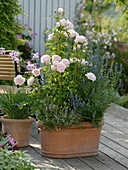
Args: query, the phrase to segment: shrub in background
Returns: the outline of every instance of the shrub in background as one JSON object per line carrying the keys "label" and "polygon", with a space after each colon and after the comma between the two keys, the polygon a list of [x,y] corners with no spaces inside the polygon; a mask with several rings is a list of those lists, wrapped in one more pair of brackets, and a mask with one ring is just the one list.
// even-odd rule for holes
{"label": "shrub in background", "polygon": [[0,23],[0,47],[4,47],[5,49],[9,49],[9,50],[13,49],[13,50],[17,49],[18,46],[23,43],[23,41],[18,39],[17,36],[19,34],[21,34],[24,29],[24,27],[19,23],[21,22],[17,19],[17,15],[23,13],[22,7],[19,3],[18,0],[1,0],[0,3],[0,12],[1,16]]}
{"label": "shrub in background", "polygon": [[109,59],[109,62],[118,62],[119,66],[121,64],[123,65],[122,76],[122,86],[119,90],[120,94],[123,94],[128,92],[128,88],[127,84],[128,80],[128,74],[127,70],[128,64],[128,48],[127,50],[128,44],[127,42],[128,38],[128,31],[127,33],[128,20],[126,19],[124,14],[122,14],[123,8],[123,6],[119,7],[118,8],[114,2],[107,2],[104,0],[96,1],[92,0],[92,1],[83,0],[80,4],[77,4],[76,8],[76,12],[75,25],[77,29],[80,33],[85,35],[88,40],[88,48],[95,53],[95,50],[98,49],[98,55],[103,56],[104,56]]}

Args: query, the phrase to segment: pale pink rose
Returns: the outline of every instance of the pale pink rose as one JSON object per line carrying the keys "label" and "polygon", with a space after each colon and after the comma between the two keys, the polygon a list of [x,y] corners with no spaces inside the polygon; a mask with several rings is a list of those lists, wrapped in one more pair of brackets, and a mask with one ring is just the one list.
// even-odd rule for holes
{"label": "pale pink rose", "polygon": [[50,56],[48,55],[43,55],[41,58],[41,62],[43,63],[47,63],[50,62]]}
{"label": "pale pink rose", "polygon": [[59,27],[60,26],[60,22],[57,22],[56,25],[56,27]]}
{"label": "pale pink rose", "polygon": [[67,31],[71,34],[70,35],[71,38],[75,37],[79,35],[75,30],[71,29],[70,29]]}
{"label": "pale pink rose", "polygon": [[62,61],[61,62],[67,66],[65,67],[68,67],[70,63],[71,62],[67,59],[62,59]]}
{"label": "pale pink rose", "polygon": [[52,57],[52,61],[60,61],[61,59],[62,58],[58,55],[53,55]]}
{"label": "pale pink rose", "polygon": [[28,86],[29,85],[32,85],[34,82],[34,77],[30,77],[27,81]]}
{"label": "pale pink rose", "polygon": [[58,8],[58,13],[63,13],[64,12],[63,8]]}
{"label": "pale pink rose", "polygon": [[32,73],[34,76],[39,76],[40,74],[40,70],[38,69],[34,69],[33,68]]}
{"label": "pale pink rose", "polygon": [[61,19],[60,22],[62,26],[66,26],[67,24],[67,20],[65,19]]}
{"label": "pale pink rose", "polygon": [[68,20],[67,21],[67,25],[69,29],[74,29],[74,25]]}
{"label": "pale pink rose", "polygon": [[87,42],[87,40],[85,36],[76,36],[75,42],[78,43],[80,42],[83,43]]}
{"label": "pale pink rose", "polygon": [[57,65],[57,71],[61,72],[60,73],[65,71],[66,66],[64,65],[66,64],[60,63]]}
{"label": "pale pink rose", "polygon": [[25,80],[24,76],[23,78],[22,75],[17,75],[14,79],[14,81],[16,85],[20,85],[24,84]]}
{"label": "pale pink rose", "polygon": [[53,61],[53,65],[57,66],[60,62],[58,61]]}
{"label": "pale pink rose", "polygon": [[53,70],[57,70],[57,66],[53,65],[51,65],[51,69]]}
{"label": "pale pink rose", "polygon": [[96,80],[96,76],[92,73],[90,72],[84,75],[88,78],[88,79],[93,81],[93,82]]}

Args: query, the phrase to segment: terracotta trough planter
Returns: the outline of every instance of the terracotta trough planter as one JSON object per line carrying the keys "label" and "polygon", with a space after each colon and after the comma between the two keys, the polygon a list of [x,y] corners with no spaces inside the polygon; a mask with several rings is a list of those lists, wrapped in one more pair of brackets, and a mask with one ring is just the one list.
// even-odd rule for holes
{"label": "terracotta trough planter", "polygon": [[2,125],[2,130],[5,134],[6,131],[7,133],[12,135],[10,136],[15,139],[18,143],[18,147],[25,147],[29,145],[29,140],[31,132],[32,123],[34,122],[34,119],[30,118],[31,119],[13,119],[3,118],[1,119]]}
{"label": "terracotta trough planter", "polygon": [[[41,141],[42,152],[43,156],[57,158],[63,158],[80,157],[97,155],[99,147],[99,143],[101,131],[102,125],[103,127],[104,122],[100,122],[100,127],[92,127],[92,124],[88,122],[82,122],[79,126],[69,127],[58,131],[54,130],[47,131],[43,129],[43,127],[40,122],[38,122],[38,126],[40,131]],[[87,127],[85,128],[78,128],[80,127]]]}

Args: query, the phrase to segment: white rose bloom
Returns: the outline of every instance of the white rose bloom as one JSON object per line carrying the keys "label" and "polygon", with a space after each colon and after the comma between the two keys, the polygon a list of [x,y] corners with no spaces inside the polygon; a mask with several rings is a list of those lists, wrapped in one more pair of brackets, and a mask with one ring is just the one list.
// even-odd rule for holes
{"label": "white rose bloom", "polygon": [[61,19],[60,22],[62,26],[66,26],[67,24],[67,20],[65,19]]}
{"label": "white rose bloom", "polygon": [[77,45],[77,48],[80,49],[81,47],[81,45]]}
{"label": "white rose bloom", "polygon": [[29,85],[32,85],[34,81],[34,77],[30,77],[27,81],[28,86]]}
{"label": "white rose bloom", "polygon": [[70,29],[67,31],[71,34],[70,35],[71,38],[75,37],[79,35],[75,30],[71,29]]}
{"label": "white rose bloom", "polygon": [[58,55],[53,55],[52,57],[52,61],[60,61],[61,59],[62,58]]}
{"label": "white rose bloom", "polygon": [[66,65],[60,62],[57,66],[57,71],[61,72],[60,73],[65,71]]}
{"label": "white rose bloom", "polygon": [[90,72],[84,75],[88,78],[88,79],[93,81],[93,82],[96,80],[96,76],[92,73]]}
{"label": "white rose bloom", "polygon": [[56,25],[56,27],[59,27],[60,26],[60,22],[57,22]]}
{"label": "white rose bloom", "polygon": [[43,63],[47,63],[50,62],[50,56],[48,55],[43,55],[41,58],[41,62]]}
{"label": "white rose bloom", "polygon": [[70,63],[80,62],[80,60],[78,58],[74,57],[69,59],[70,61]]}
{"label": "white rose bloom", "polygon": [[75,42],[77,43],[81,42],[82,43],[86,43],[87,41],[86,37],[84,36],[76,36]]}
{"label": "white rose bloom", "polygon": [[63,8],[58,8],[58,13],[63,13],[64,12]]}
{"label": "white rose bloom", "polygon": [[53,70],[57,70],[57,66],[53,65],[51,65],[51,69]]}
{"label": "white rose bloom", "polygon": [[20,85],[24,84],[25,80],[24,76],[23,78],[22,75],[17,75],[14,79],[14,81],[16,85]]}
{"label": "white rose bloom", "polygon": [[48,35],[48,40],[51,40],[55,38],[54,33]]}
{"label": "white rose bloom", "polygon": [[89,62],[84,59],[82,59],[81,63],[82,65],[89,64],[87,63]]}
{"label": "white rose bloom", "polygon": [[53,65],[56,66],[61,62],[58,61],[53,61]]}
{"label": "white rose bloom", "polygon": [[67,66],[65,67],[68,67],[70,63],[71,62],[67,59],[62,59],[62,61],[61,62]]}
{"label": "white rose bloom", "polygon": [[68,20],[67,21],[67,25],[69,29],[74,29],[74,25]]}
{"label": "white rose bloom", "polygon": [[39,76],[40,74],[40,70],[38,69],[34,69],[33,68],[32,73],[34,76]]}

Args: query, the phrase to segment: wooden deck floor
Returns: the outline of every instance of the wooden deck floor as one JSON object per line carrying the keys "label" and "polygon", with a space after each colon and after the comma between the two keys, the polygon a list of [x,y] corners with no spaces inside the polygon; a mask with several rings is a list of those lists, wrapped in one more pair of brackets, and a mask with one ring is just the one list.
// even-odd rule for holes
{"label": "wooden deck floor", "polygon": [[30,143],[30,146],[23,149],[21,150],[27,150],[29,154],[33,157],[33,162],[38,168],[36,169],[47,170],[99,170],[127,170],[128,168],[128,109],[125,109],[119,106],[113,104],[108,110],[105,115],[105,123],[103,127],[102,132],[99,149],[99,152],[97,156],[87,157],[76,158],[64,159],[54,159],[43,157],[41,153],[41,149],[39,136],[38,131],[36,126],[34,124],[33,126]]}

